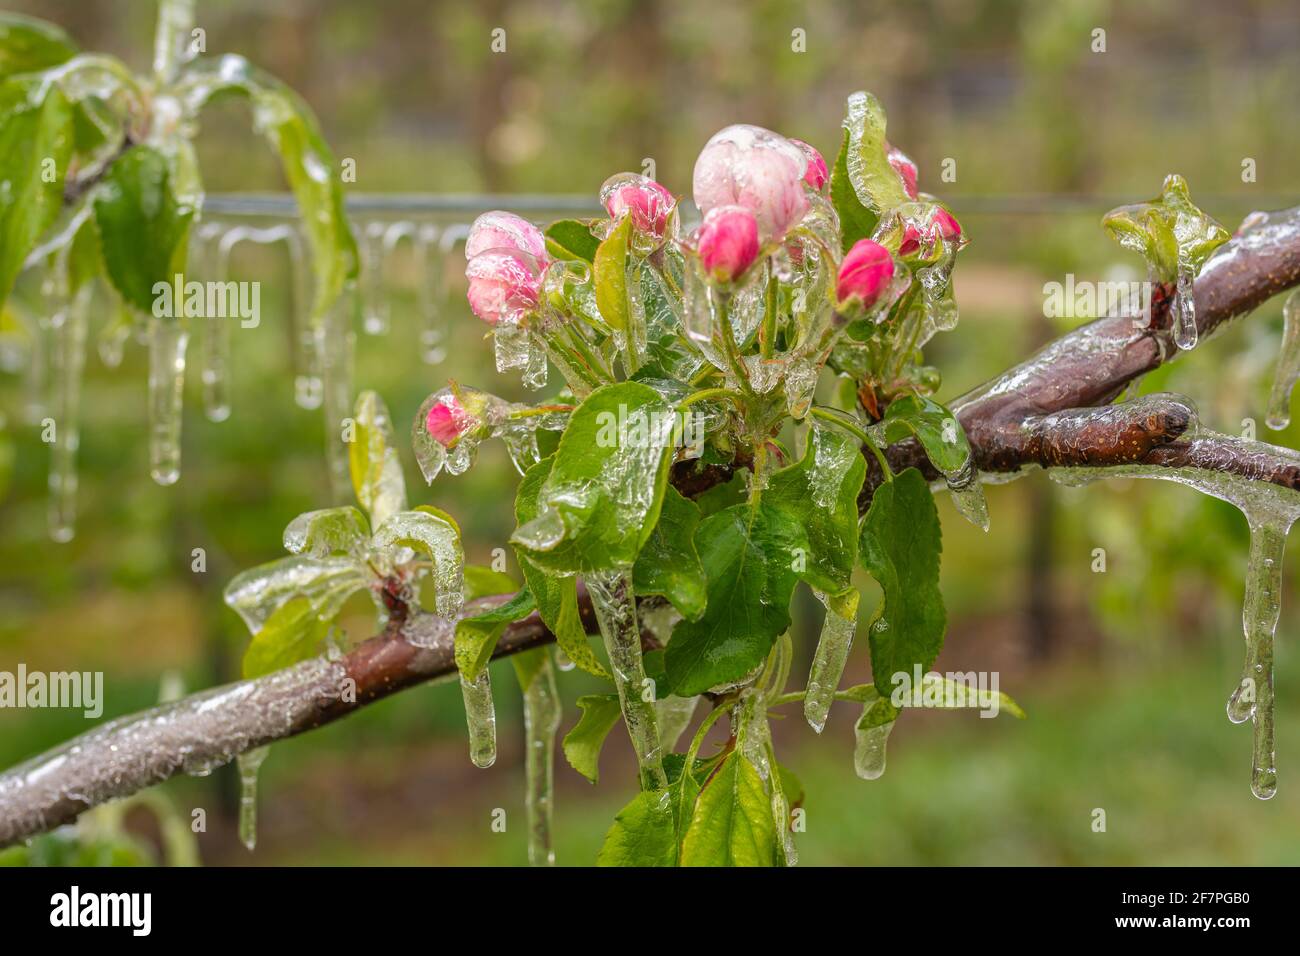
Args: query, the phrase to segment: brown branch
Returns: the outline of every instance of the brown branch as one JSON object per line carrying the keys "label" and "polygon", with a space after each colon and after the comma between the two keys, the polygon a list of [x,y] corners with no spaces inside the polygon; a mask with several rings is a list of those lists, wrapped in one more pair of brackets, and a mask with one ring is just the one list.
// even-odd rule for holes
{"label": "brown branch", "polygon": [[[207,769],[252,748],[303,733],[413,685],[455,673],[452,623],[431,615],[421,614],[368,640],[336,662],[318,658],[271,675],[220,687],[103,725],[0,775],[0,846],[69,822],[88,808],[160,782],[185,769]],[[986,472],[1015,472],[1026,466],[1107,466],[1139,461],[1166,467],[1212,469],[1300,489],[1300,458],[1231,439],[1185,435],[1195,418],[1189,405],[1173,396],[1154,396],[1102,409],[1136,379],[1176,354],[1170,341],[1167,293],[1161,292],[1149,324],[1126,317],[1102,319],[1062,337],[1033,358],[952,405],[971,440],[978,468]],[[1205,336],[1286,288],[1300,284],[1300,208],[1276,214],[1224,247],[1202,272],[1195,286],[1198,327]],[[554,640],[536,615],[508,626],[495,651],[498,658]],[[693,469],[679,465],[673,480],[694,495],[731,476],[733,468]],[[914,466],[937,478],[915,442],[901,442],[886,450],[892,469]],[[861,504],[865,507],[880,479],[879,467],[869,455],[870,474]],[[469,603],[463,613],[472,615],[506,599],[501,595]],[[580,593],[580,604],[588,630],[595,630],[590,602]]]}

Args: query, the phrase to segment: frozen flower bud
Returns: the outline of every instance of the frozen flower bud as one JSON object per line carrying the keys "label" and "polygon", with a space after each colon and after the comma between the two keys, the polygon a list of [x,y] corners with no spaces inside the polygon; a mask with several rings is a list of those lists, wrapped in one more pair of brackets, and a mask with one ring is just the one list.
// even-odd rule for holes
{"label": "frozen flower bud", "polygon": [[899,175],[903,182],[906,193],[910,199],[914,200],[918,199],[918,169],[914,162],[899,149],[886,142],[886,156],[889,163]]}
{"label": "frozen flower bud", "polygon": [[543,283],[543,266],[537,259],[525,252],[501,248],[491,248],[474,256],[467,264],[465,273],[468,280],[467,298],[473,313],[493,326],[502,321],[514,324],[537,307]]}
{"label": "frozen flower bud", "polygon": [[501,249],[510,249],[522,252],[543,263],[547,257],[544,235],[536,226],[516,215],[502,211],[491,211],[479,215],[471,226],[465,247],[466,260],[470,260],[488,250]]}
{"label": "frozen flower bud", "polygon": [[718,282],[733,282],[746,272],[757,259],[759,251],[758,224],[754,213],[742,206],[722,206],[711,209],[706,215],[697,235],[697,248],[701,263],[707,275]]}
{"label": "frozen flower bud", "polygon": [[886,248],[873,240],[864,238],[855,243],[841,263],[836,286],[836,297],[840,311],[865,310],[876,304],[893,279],[895,268],[892,256]]}
{"label": "frozen flower bud", "polygon": [[660,238],[664,236],[670,214],[676,205],[676,199],[666,188],[648,177],[632,173],[619,173],[607,180],[600,190],[601,201],[612,220],[617,221],[625,215],[631,215],[634,229],[641,233]]}
{"label": "frozen flower bud", "polygon": [[474,418],[465,410],[457,396],[449,393],[441,402],[433,404],[428,410],[425,421],[427,434],[445,448],[451,448],[462,434],[474,424]]}
{"label": "frozen flower bud", "polygon": [[790,138],[790,142],[797,146],[805,155],[807,164],[803,179],[813,190],[820,193],[829,179],[829,172],[824,158],[816,148],[799,139]]}
{"label": "frozen flower bud", "polygon": [[736,125],[725,128],[712,137],[699,155],[694,169],[693,196],[697,205],[705,215],[717,207],[737,205],[747,208],[754,215],[762,241],[777,240],[802,219],[808,208],[803,182],[808,161],[804,153],[791,141],[759,126]]}

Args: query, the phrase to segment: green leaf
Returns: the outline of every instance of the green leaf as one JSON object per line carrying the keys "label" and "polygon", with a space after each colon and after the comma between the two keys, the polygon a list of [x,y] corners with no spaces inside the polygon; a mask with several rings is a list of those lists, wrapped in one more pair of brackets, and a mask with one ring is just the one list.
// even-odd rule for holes
{"label": "green leaf", "polygon": [[455,661],[464,680],[473,683],[490,660],[498,642],[507,625],[522,619],[532,613],[536,605],[531,593],[525,588],[509,600],[491,609],[473,617],[462,618],[457,622],[455,637]]}
{"label": "green leaf", "polygon": [[547,250],[555,259],[580,260],[593,264],[600,242],[591,232],[588,224],[577,220],[567,219],[556,221],[546,228],[545,233]]}
{"label": "green leaf", "polygon": [[736,682],[764,662],[774,640],[790,626],[789,604],[796,579],[792,554],[807,541],[800,527],[783,512],[766,505],[766,492],[759,506],[737,505],[704,519],[694,539],[706,572],[708,601],[705,613],[696,621],[679,622],[668,645],[665,658],[666,672],[672,693],[684,697],[699,695],[714,686]]}
{"label": "green leaf", "polygon": [[1,13],[0,18],[0,80],[15,74],[36,71],[60,64],[71,58],[77,51],[75,44],[63,30],[51,23],[38,19],[11,13]]}
{"label": "green leaf", "polygon": [[317,655],[331,625],[329,620],[321,620],[307,597],[295,597],[279,607],[253,637],[243,656],[242,673],[245,679],[258,677],[290,666]]}
{"label": "green leaf", "polygon": [[465,596],[467,600],[474,600],[481,597],[515,592],[520,589],[520,585],[514,578],[507,574],[482,565],[468,564],[464,568]]}
{"label": "green leaf", "polygon": [[833,429],[812,428],[803,459],[774,473],[762,498],[764,506],[779,511],[802,529],[804,539],[792,555],[798,576],[818,590],[835,593],[848,587],[856,558],[858,530],[857,500],[866,476],[866,462],[856,440]]}
{"label": "green leaf", "polygon": [[666,597],[686,619],[697,620],[704,612],[707,600],[704,570],[694,543],[694,537],[701,520],[699,508],[669,485],[666,489],[659,519],[641,551],[634,567],[634,584],[637,595],[654,594]]}
{"label": "green leaf", "polygon": [[63,94],[55,87],[39,102],[33,103],[34,82],[11,78],[0,85],[0,182],[5,185],[0,191],[0,306],[6,299],[25,260],[43,233],[55,222],[62,205],[64,180],[72,148],[71,110]]}
{"label": "green leaf", "polygon": [[777,838],[769,800],[764,784],[756,769],[741,754],[734,752],[726,757],[701,791],[682,843],[681,866],[774,866],[776,862]]}
{"label": "green leaf", "polygon": [[919,665],[923,673],[930,668],[942,647],[946,618],[942,594],[939,587],[939,565],[942,542],[937,510],[925,479],[916,469],[909,469],[877,488],[861,527],[860,555],[863,565],[882,587],[883,599],[869,630],[874,685],[885,699],[891,694],[894,674],[912,674],[914,666]]}
{"label": "green leaf", "polygon": [[[575,576],[555,574],[534,563],[522,549],[517,549],[517,557],[527,583],[537,602],[539,613],[547,627],[556,635],[558,645],[576,666],[597,677],[612,681],[612,676],[591,648],[578,611]],[[537,518],[541,510],[539,496],[549,477],[554,460],[553,456],[542,460],[527,471],[517,491],[515,511],[517,523],[522,527]]]}
{"label": "green leaf", "polygon": [[351,557],[331,557],[319,559],[301,556],[280,559],[243,571],[232,579],[223,593],[224,602],[238,613],[253,634],[261,630],[273,612],[295,597],[307,597],[321,618],[334,618],[351,594],[372,582],[374,576],[368,568]]}
{"label": "green leaf", "polygon": [[878,222],[877,214],[862,204],[858,198],[849,179],[847,168],[847,159],[850,137],[846,128],[839,152],[831,172],[830,198],[840,220],[842,239],[842,251],[847,252],[859,239],[870,238]]}
{"label": "green leaf", "polygon": [[597,866],[648,867],[670,867],[676,865],[678,852],[675,823],[670,792],[661,790],[647,790],[639,793],[618,813],[597,856]]}
{"label": "green leaf", "polygon": [[536,493],[536,516],[517,528],[510,541],[545,569],[563,574],[632,566],[658,520],[668,476],[669,453],[679,423],[674,408],[649,386],[629,381],[597,388],[572,414],[544,482]]}
{"label": "green leaf", "polygon": [[782,791],[786,798],[788,806],[792,809],[802,804],[805,798],[805,790],[801,781],[793,771],[783,765],[777,765]]}
{"label": "green leaf", "polygon": [[902,177],[889,162],[886,147],[886,113],[877,98],[867,92],[856,92],[849,97],[847,114],[844,124],[846,132],[845,149],[845,173],[860,204],[877,215],[910,201]]}
{"label": "green leaf", "polygon": [[286,528],[283,535],[283,547],[292,554],[305,554],[318,558],[340,553],[356,555],[360,553],[369,541],[370,534],[365,518],[353,505],[307,512],[298,516]]}
{"label": "green leaf", "polygon": [[382,399],[374,391],[366,390],[358,396],[354,413],[355,432],[349,447],[349,461],[352,484],[359,503],[369,513],[372,526],[378,528],[390,515],[407,510],[407,501],[404,480],[390,416]]}
{"label": "green leaf", "polygon": [[160,283],[172,287],[175,275],[183,272],[186,255],[188,231],[195,209],[180,203],[173,189],[172,172],[165,156],[153,147],[140,145],[129,149],[114,161],[96,194],[95,212],[107,274],[114,287],[129,305],[146,314],[151,314],[157,297],[155,286]]}
{"label": "green leaf", "polygon": [[593,269],[597,307],[606,324],[616,331],[625,332],[629,326],[627,286],[627,263],[632,216],[625,216],[613,230],[608,237],[601,242],[594,256]]}
{"label": "green leaf", "polygon": [[581,719],[563,739],[563,748],[566,758],[572,767],[594,784],[598,782],[598,760],[604,742],[610,731],[622,716],[618,694],[580,696],[577,702],[582,711]]}
{"label": "green leaf", "polygon": [[316,289],[312,312],[314,321],[320,322],[343,291],[346,281],[357,276],[359,264],[355,240],[346,217],[339,166],[321,133],[313,112],[300,96],[276,78],[234,55],[224,55],[212,61],[202,60],[188,68],[178,88],[189,109],[195,111],[217,93],[234,92],[249,96],[256,126],[279,155],[286,178],[296,198],[312,252]]}
{"label": "green leaf", "polygon": [[898,398],[889,405],[881,424],[887,442],[893,443],[914,435],[922,446],[931,463],[942,473],[949,474],[959,471],[967,465],[971,452],[967,437],[959,421],[947,408],[927,397],[910,394]]}

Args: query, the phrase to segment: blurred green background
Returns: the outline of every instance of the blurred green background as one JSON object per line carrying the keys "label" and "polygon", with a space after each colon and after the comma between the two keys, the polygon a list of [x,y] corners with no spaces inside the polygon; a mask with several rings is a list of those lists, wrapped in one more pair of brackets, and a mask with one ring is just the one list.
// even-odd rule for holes
{"label": "blurred green background", "polygon": [[[1186,175],[1196,202],[1232,229],[1249,210],[1295,204],[1299,196],[1300,11],[1293,2],[1055,3],[942,0],[889,4],[658,0],[415,2],[199,2],[209,53],[239,52],[287,80],[312,104],[337,155],[356,160],[355,193],[525,193],[592,197],[607,175],[654,160],[658,180],[686,195],[695,154],[713,131],[731,122],[757,122],[835,152],[846,94],[866,87],[890,112],[890,138],[919,163],[922,187],[949,201],[972,240],[955,275],[962,323],[927,349],[951,399],[1006,367],[1070,324],[1043,318],[1043,282],[1138,276],[1139,260],[1113,246],[1098,225],[1107,207],[1156,195],[1166,172]],[[853,710],[836,711],[821,739],[794,713],[774,725],[779,752],[807,787],[801,859],[808,864],[1296,863],[1300,858],[1300,668],[1291,650],[1300,631],[1299,555],[1290,555],[1278,642],[1278,797],[1264,804],[1249,794],[1250,729],[1229,725],[1222,707],[1239,674],[1246,523],[1234,509],[1172,484],[1139,482],[1067,490],[1038,475],[988,490],[993,529],[985,536],[941,501],[949,630],[942,670],[995,670],[1030,719],[985,721],[969,713],[908,713],[891,739],[887,775],[864,783],[851,770]],[[180,675],[191,690],[234,678],[247,636],[219,593],[235,571],[278,556],[283,525],[327,499],[319,414],[295,407],[283,313],[288,293],[282,253],[242,248],[235,258],[239,277],[263,280],[263,324],[235,335],[232,418],[216,425],[202,415],[196,374],[188,381],[182,481],[167,489],[148,480],[143,348],[132,343],[120,369],[106,369],[92,347],[107,314],[95,317],[85,380],[78,535],[65,545],[46,537],[46,448],[25,416],[31,364],[11,326],[10,366],[0,371],[0,478],[0,669],[105,670],[107,719],[154,703],[163,674]],[[235,839],[236,783],[232,769],[160,787],[185,817],[197,806],[209,813],[199,852],[204,863],[523,863],[522,725],[509,664],[494,668],[502,755],[488,772],[471,767],[456,687],[420,687],[274,750],[262,771],[260,846],[251,857]],[[358,336],[356,384],[380,391],[400,423],[449,378],[522,399],[517,381],[496,374],[451,262],[445,306],[453,327],[448,359],[436,367],[419,361],[413,264],[399,257],[392,284],[393,326],[387,337]],[[1208,426],[1237,434],[1257,420],[1261,438],[1300,446],[1300,428],[1266,436],[1263,412],[1280,334],[1280,300],[1191,356],[1148,377],[1143,390],[1175,389],[1195,399]],[[485,563],[509,535],[515,474],[500,446],[487,446],[473,472],[425,487],[405,449],[412,501],[435,503],[459,517],[470,560]],[[614,733],[594,790],[557,755],[557,853],[560,863],[590,863],[609,820],[632,793],[631,748]],[[104,49],[146,68],[155,7],[144,0],[7,0],[5,7],[59,22],[87,49]],[[282,190],[277,166],[237,105],[210,112],[198,143],[209,190]],[[8,766],[88,728],[78,711],[0,711],[0,765]],[[807,659],[821,609],[801,594],[798,630]],[[568,730],[587,679],[562,673]],[[348,633],[370,633],[365,599],[349,607]],[[158,826],[142,811],[127,821],[149,843]],[[856,652],[846,682],[867,679],[865,652]],[[190,572],[192,548],[207,550],[207,573]],[[506,53],[489,52],[493,28],[506,28]],[[507,810],[507,832],[490,832],[492,809]],[[1093,833],[1093,808],[1106,810],[1107,832]],[[939,180],[944,160],[956,160],[956,182]],[[1242,182],[1243,159],[1254,159],[1258,181]],[[1106,548],[1107,572],[1091,571],[1097,547]],[[1105,52],[1091,52],[1097,28],[1105,29]]]}

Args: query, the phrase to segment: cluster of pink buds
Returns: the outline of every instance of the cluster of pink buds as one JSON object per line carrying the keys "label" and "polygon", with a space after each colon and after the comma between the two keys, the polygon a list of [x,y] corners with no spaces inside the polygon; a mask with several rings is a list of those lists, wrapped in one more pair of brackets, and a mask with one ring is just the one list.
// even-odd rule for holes
{"label": "cluster of pink buds", "polygon": [[711,137],[698,157],[693,174],[693,193],[696,204],[705,215],[717,207],[738,206],[748,209],[756,219],[760,241],[764,243],[778,241],[803,218],[809,207],[804,180],[809,160],[802,149],[789,140],[761,127],[736,125],[727,127]]}
{"label": "cluster of pink buds", "polygon": [[492,210],[479,216],[472,225],[465,249],[467,261],[466,276],[469,281],[467,297],[474,314],[495,327],[501,321],[516,323],[538,306],[545,270],[549,263],[543,234],[534,225],[510,213]]}

